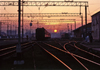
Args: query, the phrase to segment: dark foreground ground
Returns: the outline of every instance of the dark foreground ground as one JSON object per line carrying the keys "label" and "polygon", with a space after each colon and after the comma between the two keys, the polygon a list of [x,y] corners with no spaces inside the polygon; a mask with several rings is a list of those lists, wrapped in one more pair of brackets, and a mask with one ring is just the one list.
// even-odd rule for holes
{"label": "dark foreground ground", "polygon": [[[35,44],[34,46],[29,46],[31,47],[23,52],[22,53],[23,56],[22,57],[23,61],[24,59],[24,64],[20,65],[14,65],[14,60],[16,59],[15,55],[11,57],[4,58],[3,60],[0,60],[0,70],[68,70],[68,69],[55,59],[43,51],[40,47]],[[89,66],[90,69],[91,70],[100,70],[99,68],[100,68],[100,67],[92,66],[90,62],[90,65],[88,65],[88,63],[86,61],[85,65],[87,63],[87,66]],[[88,45],[93,45],[93,43],[82,43],[84,44],[90,46]],[[81,39],[80,41],[77,45],[84,48],[84,47],[80,45]],[[80,69],[72,69],[75,70],[82,70]],[[67,58],[66,60],[68,60]]]}

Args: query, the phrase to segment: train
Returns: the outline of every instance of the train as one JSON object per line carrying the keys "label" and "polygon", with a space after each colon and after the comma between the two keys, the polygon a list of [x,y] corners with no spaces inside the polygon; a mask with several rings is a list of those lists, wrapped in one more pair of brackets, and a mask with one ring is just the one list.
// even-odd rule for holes
{"label": "train", "polygon": [[50,38],[51,38],[51,34],[44,28],[37,28],[36,31],[36,40],[46,40]]}
{"label": "train", "polygon": [[69,33],[63,33],[61,36],[62,39],[70,39],[70,37]]}

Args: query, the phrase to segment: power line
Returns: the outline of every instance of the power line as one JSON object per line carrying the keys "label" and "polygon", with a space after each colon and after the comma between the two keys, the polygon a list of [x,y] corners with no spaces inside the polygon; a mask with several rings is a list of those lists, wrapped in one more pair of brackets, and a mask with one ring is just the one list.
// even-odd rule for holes
{"label": "power line", "polygon": [[6,9],[6,7],[4,7],[4,10],[8,13],[9,13]]}
{"label": "power line", "polygon": [[26,6],[32,13],[34,12],[29,8]]}
{"label": "power line", "polygon": [[91,16],[90,10],[88,6],[88,11],[89,13],[87,14]]}
{"label": "power line", "polygon": [[[33,11],[31,9],[26,6],[29,10],[33,13]],[[27,1],[28,1],[29,0],[27,0]]]}
{"label": "power line", "polygon": [[100,3],[90,3],[92,4],[88,4],[91,5],[99,5]]}

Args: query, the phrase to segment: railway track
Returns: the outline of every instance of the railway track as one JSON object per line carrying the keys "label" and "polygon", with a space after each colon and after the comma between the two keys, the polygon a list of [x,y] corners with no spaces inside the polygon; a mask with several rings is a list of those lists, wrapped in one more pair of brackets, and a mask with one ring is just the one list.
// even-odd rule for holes
{"label": "railway track", "polygon": [[[51,43],[49,42],[39,42],[37,43],[42,49],[48,53],[50,54],[48,55],[50,55],[60,62],[60,63],[66,67],[66,69],[73,70],[78,70],[76,69],[83,70],[85,69],[86,70],[96,70],[100,69],[100,61],[98,60],[100,60],[99,56],[98,56],[94,54],[78,48],[75,44],[77,42],[67,42],[66,44],[64,40],[64,43],[59,41],[55,41]],[[54,44],[55,42],[55,46]]]}
{"label": "railway track", "polygon": [[[29,42],[21,44],[21,59],[24,60],[24,64],[18,65],[17,65],[13,62],[16,61],[17,57],[16,48],[16,46],[7,47],[7,48],[0,49],[1,50],[0,53],[0,70],[25,70],[23,69],[27,70],[34,69],[33,64],[33,60],[34,60],[32,56],[33,49],[34,43],[34,41],[30,42]],[[1,52],[2,52],[2,53],[1,54]]]}
{"label": "railway track", "polygon": [[[51,70],[55,69],[58,70],[58,69],[61,70],[99,70],[100,68],[100,56],[97,55],[93,53],[89,52],[88,51],[81,48],[76,45],[77,42],[73,41],[65,40],[55,39],[57,40],[47,41],[39,41],[26,43],[22,44],[22,50],[24,50],[28,48],[31,48],[26,52],[25,51],[26,55],[24,55],[25,61],[26,62],[30,64],[34,64],[33,65],[29,65],[29,67],[32,67],[32,70],[34,66],[34,70],[40,69]],[[6,55],[6,57],[12,54],[16,51],[15,48],[17,47],[13,46],[11,47],[9,47],[1,49],[0,50],[1,54],[0,52],[0,60],[1,58],[1,57],[5,57]],[[30,59],[31,60],[27,61],[29,58],[27,57],[30,57]],[[30,55],[26,53],[31,52],[30,53]],[[25,64],[27,68],[27,66],[29,64]],[[23,64],[23,68],[25,67]],[[34,46],[31,45],[35,44],[34,45]],[[16,70],[16,65],[15,68]],[[17,69],[19,69],[18,67]],[[32,51],[29,51],[30,50]]]}
{"label": "railway track", "polygon": [[[16,53],[16,46],[11,46],[9,47],[8,45],[8,47],[0,49],[0,59],[10,56],[12,56],[12,54]],[[21,50],[23,51],[28,48],[30,48],[31,45],[33,45],[33,42],[29,42],[21,44]]]}

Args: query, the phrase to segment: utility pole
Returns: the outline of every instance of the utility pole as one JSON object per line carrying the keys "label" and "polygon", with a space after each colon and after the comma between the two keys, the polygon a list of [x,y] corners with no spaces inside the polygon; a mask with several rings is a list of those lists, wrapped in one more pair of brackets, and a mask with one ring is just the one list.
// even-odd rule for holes
{"label": "utility pole", "polygon": [[22,55],[21,51],[22,53],[21,49],[20,38],[20,25],[21,15],[20,17],[21,11],[21,2],[20,4],[21,0],[19,0],[18,3],[18,15],[19,13],[18,18],[18,45],[16,47],[17,56],[17,60],[14,61],[14,64],[24,64],[24,60],[22,60]]}
{"label": "utility pole", "polygon": [[32,40],[31,37],[32,36],[31,31],[32,21],[30,24],[30,40]]}
{"label": "utility pole", "polygon": [[69,32],[69,24],[67,24],[68,30],[68,34]]}
{"label": "utility pole", "polygon": [[24,32],[23,25],[24,27],[23,23],[23,19],[24,21],[23,16],[23,5],[24,1],[22,0],[22,43],[23,41]]}
{"label": "utility pole", "polygon": [[7,22],[7,35],[9,39],[9,34],[10,36],[9,31],[10,31],[9,28],[9,22]]}
{"label": "utility pole", "polygon": [[83,16],[82,14],[81,19],[82,29],[81,27],[82,32],[81,32],[83,36]]}
{"label": "utility pole", "polygon": [[75,31],[76,29],[76,20],[75,22]]}
{"label": "utility pole", "polygon": [[16,28],[17,28],[15,24],[15,38],[17,36],[16,33],[17,32]]}
{"label": "utility pole", "polygon": [[12,22],[10,25],[10,37],[12,37]]}
{"label": "utility pole", "polygon": [[[83,15],[81,15],[81,7],[80,5],[80,10],[81,22],[82,25],[81,30],[81,34],[83,37]],[[85,7],[86,7],[86,6],[85,5]],[[87,21],[87,20],[86,19],[86,21]]]}
{"label": "utility pole", "polygon": [[0,36],[1,34],[1,27],[2,23],[0,21]]}
{"label": "utility pole", "polygon": [[80,6],[80,16],[81,14],[81,4]]}
{"label": "utility pole", "polygon": [[71,25],[71,35],[72,33],[72,23]]}
{"label": "utility pole", "polygon": [[18,5],[18,43],[19,51],[16,52],[21,52],[21,48],[20,41],[20,23],[21,17],[20,19],[21,15],[20,17],[21,11],[21,5],[20,1],[22,0],[19,0]]}
{"label": "utility pole", "polygon": [[85,6],[85,22],[86,28],[85,26],[86,29],[85,31],[86,33],[87,36],[87,6]]}

